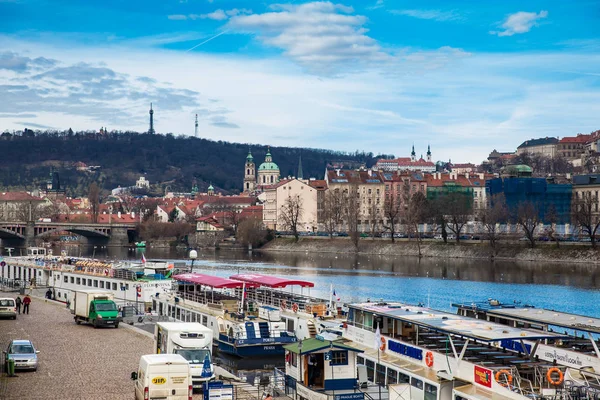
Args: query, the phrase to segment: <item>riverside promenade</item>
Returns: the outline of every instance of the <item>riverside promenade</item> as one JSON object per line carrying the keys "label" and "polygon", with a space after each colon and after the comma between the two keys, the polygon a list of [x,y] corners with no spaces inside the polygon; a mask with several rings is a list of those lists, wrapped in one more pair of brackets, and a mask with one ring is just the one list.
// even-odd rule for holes
{"label": "riverside promenade", "polygon": [[[30,339],[39,351],[39,367],[37,372],[17,371],[17,377],[9,378],[3,373],[0,379],[0,399],[66,399],[126,399],[131,400],[134,396],[134,385],[130,378],[130,373],[137,370],[140,356],[152,353],[153,340],[126,327],[99,329],[95,329],[88,325],[76,325],[69,310],[62,304],[33,297],[29,315],[19,315],[16,320],[0,319],[0,349],[5,352],[11,339]],[[16,297],[15,293],[0,293],[0,297]]]}

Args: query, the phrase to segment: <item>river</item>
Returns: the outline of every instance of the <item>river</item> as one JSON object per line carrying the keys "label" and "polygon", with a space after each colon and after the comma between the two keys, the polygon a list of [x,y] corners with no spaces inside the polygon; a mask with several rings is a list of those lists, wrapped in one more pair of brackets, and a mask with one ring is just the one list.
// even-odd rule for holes
{"label": "river", "polygon": [[[382,299],[416,304],[420,302],[435,308],[455,312],[450,303],[481,301],[494,298],[504,302],[518,301],[538,307],[600,317],[600,310],[596,305],[600,303],[600,269],[593,265],[556,263],[510,262],[491,262],[484,260],[460,259],[443,259],[345,254],[271,253],[200,250],[194,264],[194,271],[226,277],[239,273],[250,272],[294,277],[315,283],[315,287],[309,291],[311,295],[328,298],[331,284],[343,302],[351,302]],[[188,254],[184,250],[156,249],[96,248],[80,250],[74,247],[69,249],[69,254],[92,256],[113,259],[141,259],[142,250],[147,259],[186,259]],[[59,254],[61,249],[54,249],[55,254]]]}

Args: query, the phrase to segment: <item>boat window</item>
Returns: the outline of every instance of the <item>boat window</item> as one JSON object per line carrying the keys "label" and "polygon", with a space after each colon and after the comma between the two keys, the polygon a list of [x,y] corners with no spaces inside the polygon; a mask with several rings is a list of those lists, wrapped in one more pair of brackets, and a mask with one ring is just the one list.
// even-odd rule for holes
{"label": "boat window", "polygon": [[87,279],[87,285],[91,287],[92,285],[92,279]]}
{"label": "boat window", "polygon": [[373,314],[369,313],[365,313],[364,316],[364,323],[363,321],[364,327],[369,327],[369,328],[373,326]]}
{"label": "boat window", "polygon": [[410,376],[405,374],[401,372],[399,372],[398,384],[399,383],[409,383],[410,381]]}
{"label": "boat window", "polygon": [[74,284],[74,277],[70,277],[70,283],[73,284]]}
{"label": "boat window", "polygon": [[94,280],[93,282],[93,286],[96,287],[98,287],[98,280]]}
{"label": "boat window", "polygon": [[380,385],[385,385],[386,372],[386,368],[385,366],[381,364],[377,364],[376,367],[377,372],[377,376],[376,383]]}
{"label": "boat window", "polygon": [[436,386],[426,383],[425,384],[425,391],[424,400],[437,400],[437,395],[438,389]]}
{"label": "boat window", "polygon": [[104,281],[100,281],[99,284],[100,284],[100,288],[104,288]]}
{"label": "boat window", "polygon": [[418,389],[423,389],[423,381],[420,380],[413,377],[411,379],[410,385]]}
{"label": "boat window", "polygon": [[366,360],[365,364],[367,369],[367,379],[372,382],[374,382],[374,372],[375,364],[374,362],[370,360]]}
{"label": "boat window", "polygon": [[363,357],[359,356],[357,356],[357,364],[362,365],[364,365],[365,359]]}
{"label": "boat window", "polygon": [[64,283],[68,283],[68,276],[64,276]]}
{"label": "boat window", "polygon": [[202,324],[206,326],[207,326],[207,316],[204,316],[203,314],[202,319]]}
{"label": "boat window", "polygon": [[112,283],[112,290],[117,290],[117,284],[116,283]]}
{"label": "boat window", "polygon": [[398,377],[398,372],[395,370],[391,368],[388,368],[387,371],[387,384],[390,385],[396,384],[398,382],[397,375]]}
{"label": "boat window", "polygon": [[348,315],[347,319],[348,323],[353,323],[354,321],[354,314],[355,310],[353,308],[349,308],[348,313]]}
{"label": "boat window", "polygon": [[295,353],[291,353],[291,364],[293,367],[297,367],[298,361],[298,355]]}
{"label": "boat window", "polygon": [[80,278],[76,278],[76,284],[79,285],[81,284],[81,279]]}
{"label": "boat window", "polygon": [[348,365],[348,352],[346,351],[332,351],[332,358],[330,362],[331,365]]}

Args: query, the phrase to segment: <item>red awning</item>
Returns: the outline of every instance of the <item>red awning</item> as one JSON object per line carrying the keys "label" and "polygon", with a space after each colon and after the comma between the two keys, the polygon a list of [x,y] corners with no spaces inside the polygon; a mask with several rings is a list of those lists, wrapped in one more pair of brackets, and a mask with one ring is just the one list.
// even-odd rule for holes
{"label": "red awning", "polygon": [[262,275],[256,274],[239,274],[229,277],[232,279],[239,281],[243,281],[256,284],[262,286],[274,288],[281,288],[293,285],[298,285],[302,287],[314,287],[314,283],[307,281],[298,280],[281,278],[273,276]]}
{"label": "red awning", "polygon": [[[242,288],[245,283],[238,280],[234,280],[210,275],[195,273],[189,273],[185,274],[180,274],[173,277],[175,280],[192,283],[200,285],[208,286],[214,288]],[[247,288],[251,285],[246,284]]]}

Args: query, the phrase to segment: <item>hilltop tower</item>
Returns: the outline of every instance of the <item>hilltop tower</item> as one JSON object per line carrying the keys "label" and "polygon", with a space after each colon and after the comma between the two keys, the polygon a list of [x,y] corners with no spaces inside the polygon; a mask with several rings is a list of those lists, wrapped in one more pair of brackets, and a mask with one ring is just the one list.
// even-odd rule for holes
{"label": "hilltop tower", "polygon": [[301,180],[302,178],[303,180],[303,172],[302,163],[301,154],[299,157],[299,162],[297,175],[297,179]]}
{"label": "hilltop tower", "polygon": [[431,162],[431,156],[430,145],[428,145],[428,149],[426,154],[427,158],[427,161],[430,162]]}
{"label": "hilltop tower", "polygon": [[195,128],[194,137],[198,138],[198,114],[196,114],[195,117]]}
{"label": "hilltop tower", "polygon": [[155,133],[153,121],[153,116],[154,112],[152,106],[152,102],[151,105],[149,112],[149,129],[148,133],[150,134],[154,134]]}
{"label": "hilltop tower", "polygon": [[256,177],[255,164],[250,149],[246,159],[245,167],[245,171],[243,185],[243,191],[249,193],[254,191],[256,186]]}

